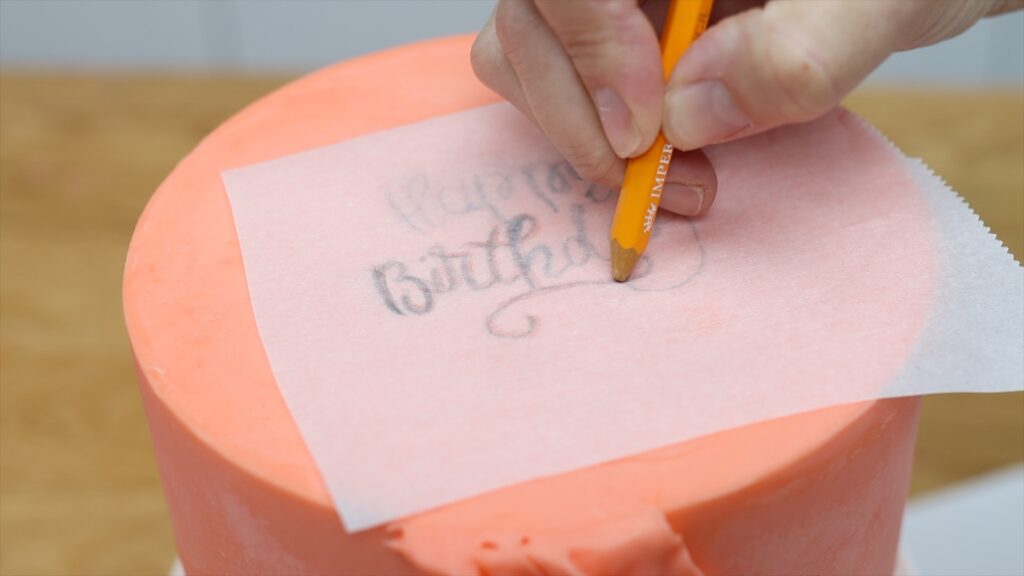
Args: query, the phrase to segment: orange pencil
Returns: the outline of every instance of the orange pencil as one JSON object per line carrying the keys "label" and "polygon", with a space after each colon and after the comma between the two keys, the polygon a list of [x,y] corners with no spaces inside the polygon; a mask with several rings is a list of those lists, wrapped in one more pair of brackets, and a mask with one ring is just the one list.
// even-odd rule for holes
{"label": "orange pencil", "polygon": [[[613,220],[610,237],[612,273],[615,280],[621,282],[627,279],[649,242],[673,150],[660,131],[653,146],[640,156],[629,160]],[[672,0],[660,40],[664,77],[666,81],[678,61],[693,42],[706,29],[712,6],[712,0]]]}

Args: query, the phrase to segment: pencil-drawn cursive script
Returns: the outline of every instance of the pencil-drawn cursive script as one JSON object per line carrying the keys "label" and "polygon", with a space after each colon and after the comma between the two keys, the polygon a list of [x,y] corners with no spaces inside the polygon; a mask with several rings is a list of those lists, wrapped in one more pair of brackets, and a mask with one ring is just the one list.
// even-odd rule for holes
{"label": "pencil-drawn cursive script", "polygon": [[[459,217],[484,215],[492,223],[485,236],[453,246],[429,243],[418,257],[383,261],[371,269],[372,285],[384,307],[393,314],[415,316],[433,313],[448,296],[457,292],[487,292],[503,290],[513,295],[500,301],[485,319],[485,328],[493,336],[519,338],[534,333],[539,319],[523,311],[525,303],[561,291],[597,286],[638,291],[669,290],[686,284],[699,271],[702,255],[695,231],[688,221],[674,222],[671,229],[682,232],[694,241],[680,248],[696,248],[697,266],[689,266],[679,274],[665,273],[654,279],[655,262],[645,255],[638,264],[631,282],[615,286],[606,269],[609,258],[606,236],[614,195],[611,189],[581,181],[566,162],[530,165],[513,174],[473,175],[455,183],[433,185],[429,178],[421,174],[407,180],[402,186],[386,191],[391,210],[411,229],[426,236],[441,227],[458,226]],[[544,225],[565,218],[570,224]]]}

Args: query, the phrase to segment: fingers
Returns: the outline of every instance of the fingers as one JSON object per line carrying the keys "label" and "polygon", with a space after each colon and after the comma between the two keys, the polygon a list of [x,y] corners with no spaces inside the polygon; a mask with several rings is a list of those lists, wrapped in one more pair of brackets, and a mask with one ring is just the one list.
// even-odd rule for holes
{"label": "fingers", "polygon": [[625,163],[616,156],[604,134],[596,112],[572,62],[560,43],[531,2],[515,0],[501,0],[495,11],[494,28],[503,53],[513,70],[535,121],[555,146],[577,171],[583,179],[617,187],[621,182]]}
{"label": "fingers", "polygon": [[616,154],[622,159],[639,155],[651,146],[660,127],[663,86],[657,34],[635,0],[572,1],[568,0],[535,0],[537,9],[564,48],[596,109],[606,136]]}
{"label": "fingers", "polygon": [[[561,43],[540,19],[540,15],[529,3],[502,0],[475,41],[472,52],[473,69],[481,81],[510,101],[536,122],[584,179],[617,188],[622,182],[624,162],[616,156],[602,133],[602,128],[588,98],[586,88],[573,70],[575,65],[561,48]],[[716,198],[717,184],[714,170],[702,151],[687,152],[677,151],[672,160],[662,201],[662,208],[686,216],[697,216],[706,212]]]}
{"label": "fingers", "polygon": [[515,72],[503,52],[495,31],[495,9],[475,40],[471,50],[471,63],[474,73],[482,82],[518,108],[522,113],[535,122],[532,112]]}
{"label": "fingers", "polygon": [[700,216],[707,212],[714,202],[717,194],[717,179],[715,171],[709,160],[701,150],[677,151],[673,156],[667,176],[661,203],[662,208],[680,215],[692,217]]}
{"label": "fingers", "polygon": [[[930,44],[959,34],[982,17],[1024,5],[1021,0],[905,0],[892,2],[836,0],[779,0],[767,3],[764,8],[741,12],[712,26],[683,57],[669,81],[664,104],[664,133],[676,147],[686,150],[753,134],[787,123],[808,121],[829,111],[891,53]],[[749,0],[737,0],[721,7],[725,13],[744,9]]]}
{"label": "fingers", "polygon": [[500,0],[494,14],[475,42],[472,54],[473,69],[479,78],[533,119],[583,178],[613,186],[620,185],[626,157],[636,156],[649,148],[660,129],[663,91],[657,35],[635,0],[604,0],[599,2],[560,0]]}
{"label": "fingers", "polygon": [[686,150],[763,131],[786,123],[806,121],[826,113],[892,52],[905,46],[907,34],[915,34],[918,4],[910,2],[855,2],[847,0],[818,0],[811,2],[781,0],[730,17],[711,27],[680,61],[668,84],[665,100],[665,136],[677,147]]}

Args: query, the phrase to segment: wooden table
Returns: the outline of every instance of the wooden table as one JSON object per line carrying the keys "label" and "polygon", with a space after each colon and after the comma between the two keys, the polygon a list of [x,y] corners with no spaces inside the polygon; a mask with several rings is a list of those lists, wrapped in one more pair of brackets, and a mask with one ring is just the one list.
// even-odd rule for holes
{"label": "wooden table", "polygon": [[[233,78],[185,76],[39,76],[10,74],[0,77],[0,393],[0,573],[5,574],[165,574],[174,555],[174,545],[135,380],[121,314],[120,285],[123,261],[134,222],[157,184],[201,138],[238,109],[285,82],[286,78]],[[1024,255],[1024,98],[1020,92],[948,92],[875,90],[853,96],[848,104],[881,128],[909,154],[922,157],[964,195],[1018,258]],[[1024,459],[1024,394],[987,396],[945,396],[926,399],[913,482],[914,494],[936,488]]]}

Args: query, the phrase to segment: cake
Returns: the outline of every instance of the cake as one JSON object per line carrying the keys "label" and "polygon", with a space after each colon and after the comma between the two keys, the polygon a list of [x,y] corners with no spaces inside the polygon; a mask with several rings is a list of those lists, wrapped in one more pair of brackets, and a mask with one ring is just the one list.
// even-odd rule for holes
{"label": "cake", "polygon": [[908,487],[919,403],[917,398],[888,399],[833,407],[725,431],[593,467],[516,485],[355,533],[347,532],[275,383],[253,318],[240,249],[220,172],[366,134],[496,102],[499,98],[477,82],[469,66],[470,37],[452,37],[399,48],[341,63],[291,83],[240,112],[205,139],[160,186],[139,221],[127,258],[124,283],[125,317],[180,557],[188,574],[525,575],[893,574],[903,508]]}

